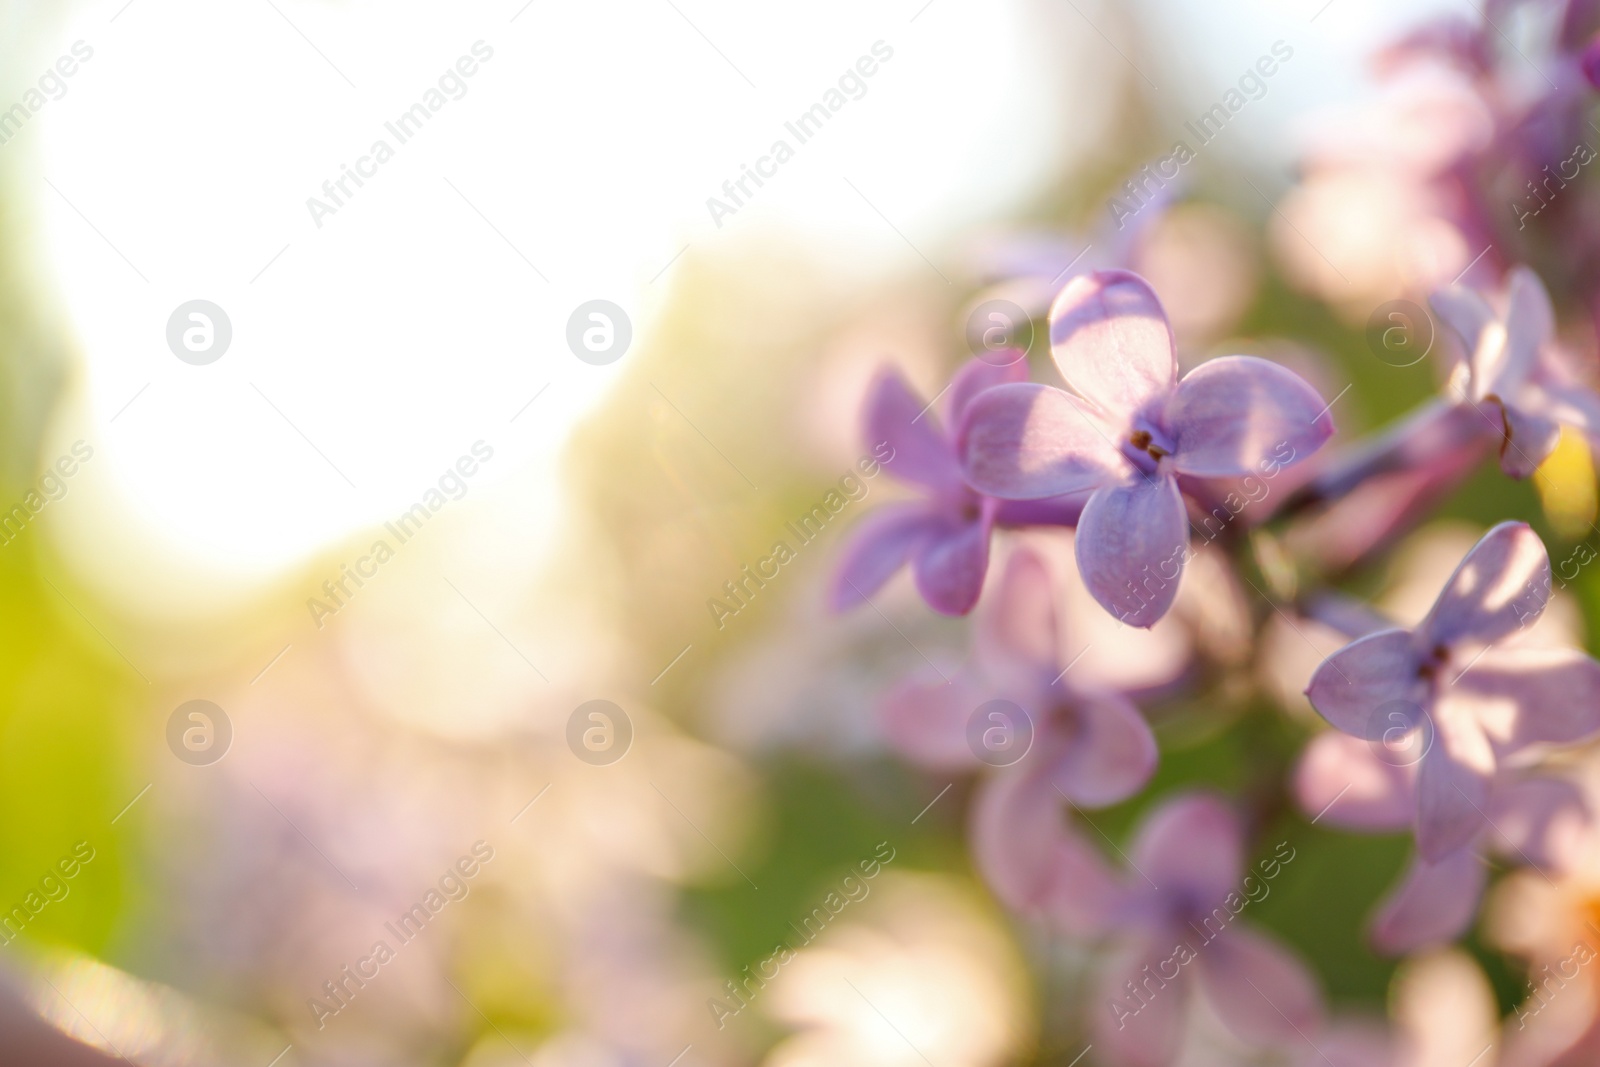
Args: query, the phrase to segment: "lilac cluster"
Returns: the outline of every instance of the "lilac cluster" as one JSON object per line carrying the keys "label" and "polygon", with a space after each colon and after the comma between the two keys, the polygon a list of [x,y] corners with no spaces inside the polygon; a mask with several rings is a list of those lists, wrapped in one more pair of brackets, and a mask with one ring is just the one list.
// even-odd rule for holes
{"label": "lilac cluster", "polygon": [[[1334,438],[1330,401],[1283,364],[1246,355],[1189,360],[1150,284],[1120,266],[1136,258],[1130,245],[1081,266],[1068,253],[1015,267],[1047,316],[1055,384],[1031,380],[1022,353],[990,354],[964,368],[944,393],[943,421],[892,372],[878,380],[866,431],[913,460],[891,473],[924,489],[922,501],[889,506],[862,524],[836,583],[837,609],[865,600],[909,561],[922,597],[941,614],[974,614],[968,667],[904,679],[883,700],[883,730],[896,750],[926,768],[979,773],[969,820],[973,861],[998,898],[1021,916],[1089,946],[1099,978],[1084,1021],[1104,1062],[1156,1067],[1193,1056],[1196,1030],[1220,1028],[1239,1063],[1261,1051],[1293,1062],[1385,1065],[1474,1060],[1555,1067],[1600,1062],[1600,981],[1568,965],[1600,941],[1600,663],[1581,651],[1554,589],[1546,546],[1526,522],[1503,521],[1425,580],[1433,603],[1367,605],[1338,590],[1339,581],[1406,538],[1491,457],[1509,479],[1531,479],[1562,446],[1600,448],[1600,396],[1590,384],[1593,354],[1567,342],[1600,307],[1600,202],[1578,175],[1600,138],[1589,118],[1600,73],[1600,5],[1586,0],[1491,0],[1476,23],[1446,17],[1411,34],[1379,56],[1383,106],[1315,146],[1282,208],[1299,253],[1280,248],[1291,276],[1355,319],[1397,293],[1427,300],[1442,327],[1438,392],[1392,424],[1360,439]],[[1162,754],[1146,717],[1175,693],[1212,697],[1242,674],[1281,694],[1293,719],[1301,694],[1328,729],[1311,729],[1281,788],[1310,821],[1351,833],[1411,833],[1411,863],[1369,920],[1370,946],[1387,955],[1412,957],[1390,1027],[1362,1030],[1326,1007],[1313,968],[1242,915],[1263,875],[1245,864],[1274,804],[1191,789],[1155,798],[1123,849],[1101,833],[1089,813],[1146,793]],[[1479,1013],[1473,966],[1437,954],[1482,918],[1487,941],[1528,962],[1530,994],[1513,1030]],[[992,706],[1015,708],[1024,751],[999,761],[984,751]],[[1368,258],[1345,218],[1350,201],[1372,204],[1380,239]],[[1173,670],[1143,642],[1179,627],[1191,661]],[[1420,1016],[1418,1002],[1453,997],[1463,1026]],[[1244,653],[1218,654],[1216,633],[1242,628]],[[1541,272],[1573,315],[1564,332]],[[1344,268],[1336,284],[1322,272],[1329,247]],[[1490,892],[1493,862],[1512,868]]]}
{"label": "lilac cluster", "polygon": [[[1254,633],[1278,623],[1352,638],[1297,683],[1331,729],[1313,734],[1286,788],[1311,818],[1361,833],[1410,829],[1417,847],[1410,873],[1373,919],[1373,945],[1396,955],[1454,941],[1476,917],[1486,883],[1485,850],[1552,876],[1577,853],[1570,842],[1594,829],[1585,793],[1562,768],[1562,753],[1600,735],[1600,661],[1533,635],[1553,596],[1546,546],[1525,522],[1501,522],[1466,553],[1421,621],[1404,627],[1318,583],[1403,534],[1491,452],[1510,478],[1528,478],[1554,451],[1563,426],[1592,435],[1600,398],[1570,374],[1545,288],[1527,267],[1514,267],[1501,291],[1437,290],[1431,302],[1459,340],[1459,359],[1437,398],[1372,437],[1331,449],[1330,402],[1286,366],[1244,354],[1207,358],[1182,375],[1169,323],[1152,287],[1127,270],[1100,270],[1069,279],[1049,308],[1051,355],[1067,389],[1028,381],[1023,355],[965,366],[944,392],[944,422],[892,372],[877,380],[867,410],[867,438],[894,443],[890,474],[921,489],[923,498],[883,507],[859,525],[834,586],[837,609],[865,600],[909,562],[925,603],[945,614],[975,613],[970,663],[950,677],[905,679],[884,699],[885,735],[907,757],[929,768],[982,772],[970,814],[973,858],[995,894],[1018,913],[1096,946],[1102,992],[1087,1020],[1110,1063],[1165,1066],[1181,1055],[1199,1002],[1239,1045],[1299,1054],[1341,1041],[1311,969],[1294,952],[1239,918],[1248,897],[1248,834],[1262,829],[1258,814],[1212,793],[1187,790],[1156,801],[1117,865],[1107,860],[1087,812],[1139,796],[1158,767],[1158,742],[1139,704],[1195,680],[1198,669],[1116,682],[1103,662],[1141,658],[1141,642],[1181,624],[1205,647],[1206,608],[1181,609],[1195,559],[1215,555],[1207,581],[1239,589]],[[983,726],[995,701],[1014,709],[1027,744],[1015,758],[986,758]],[[1232,508],[1244,481],[1269,470],[1289,487]],[[1085,602],[1115,621],[1111,640],[1083,641]],[[1358,526],[1343,549],[1318,556],[1316,546]],[[1200,526],[1223,508],[1230,521],[1217,537]],[[988,582],[990,552],[1004,559]],[[1067,543],[1076,566],[1058,565]]]}

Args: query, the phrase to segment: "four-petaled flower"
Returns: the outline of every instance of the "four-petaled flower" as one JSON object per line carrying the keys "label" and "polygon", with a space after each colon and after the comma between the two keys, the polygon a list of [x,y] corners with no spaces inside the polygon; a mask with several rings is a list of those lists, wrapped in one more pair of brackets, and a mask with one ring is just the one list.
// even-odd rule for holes
{"label": "four-petaled flower", "polygon": [[1433,864],[1472,841],[1488,817],[1491,784],[1501,763],[1533,746],[1577,742],[1600,730],[1600,664],[1577,650],[1533,647],[1493,647],[1539,618],[1552,592],[1549,563],[1544,544],[1525,523],[1505,522],[1491,529],[1465,556],[1416,630],[1384,629],[1358,639],[1325,660],[1314,673],[1306,693],[1315,709],[1337,729],[1375,743],[1391,743],[1395,731],[1418,731],[1424,751],[1417,770],[1414,830],[1420,858]]}
{"label": "four-petaled flower", "polygon": [[[1148,781],[1158,757],[1155,740],[1139,709],[1124,695],[1109,688],[1075,682],[1069,672],[1057,603],[1057,587],[1043,559],[1025,547],[1012,553],[997,588],[977,617],[975,664],[948,681],[904,681],[889,695],[884,708],[886,732],[896,747],[920,763],[944,769],[969,769],[988,761],[985,737],[1008,747],[997,754],[1008,769],[984,787],[1023,791],[1053,812],[1065,800],[1088,807],[1102,807],[1131,797]],[[1005,710],[983,713],[993,703]]]}
{"label": "four-petaled flower", "polygon": [[[1482,857],[1488,851],[1511,865],[1528,864],[1547,876],[1568,869],[1592,821],[1579,788],[1565,778],[1520,769],[1498,773],[1491,787],[1480,831],[1458,848],[1431,862],[1415,854],[1398,882],[1382,900],[1369,921],[1369,937],[1375,951],[1396,957],[1455,940],[1466,930],[1477,912],[1490,872]],[[1304,812],[1322,823],[1357,832],[1388,833],[1412,827],[1417,806],[1417,768],[1412,761],[1429,740],[1427,736],[1391,737],[1399,752],[1329,729],[1311,740],[1304,750],[1294,776],[1294,788]]]}
{"label": "four-petaled flower", "polygon": [[1134,1067],[1164,1067],[1177,1053],[1189,997],[1197,990],[1228,1030],[1251,1047],[1287,1047],[1305,1043],[1320,1024],[1323,1008],[1317,984],[1303,963],[1276,940],[1257,932],[1239,918],[1251,901],[1265,898],[1270,883],[1296,855],[1286,841],[1247,874],[1242,830],[1235,812],[1219,798],[1205,793],[1184,793],[1165,800],[1145,818],[1128,851],[1129,870],[1120,879],[1105,923],[1115,948],[1101,971],[1099,1000],[1107,1006],[1095,1012],[1095,1043],[1110,1051],[1109,1061]]}
{"label": "four-petaled flower", "polygon": [[957,450],[969,483],[981,492],[1000,499],[1024,500],[1092,490],[1078,523],[1076,554],[1084,582],[1103,607],[1130,625],[1148,627],[1164,615],[1172,603],[1188,552],[1189,524],[1178,478],[1240,478],[1288,454],[1300,460],[1320,447],[1334,431],[1327,406],[1313,388],[1290,371],[1260,358],[1230,355],[1205,362],[1178,380],[1172,331],[1157,297],[1143,279],[1124,270],[1075,277],[1059,294],[1050,311],[1050,334],[1055,364],[1077,395],[1043,384],[1004,383],[979,394],[966,407],[957,433]]}
{"label": "four-petaled flower", "polygon": [[[1075,521],[1082,506],[1082,496],[1060,500],[1003,501],[982,495],[966,482],[954,457],[953,448],[930,404],[922,402],[896,370],[886,367],[874,382],[865,411],[865,435],[870,445],[889,444],[893,457],[882,464],[891,476],[925,489],[923,500],[891,503],[878,509],[855,528],[835,576],[829,600],[834,611],[856,606],[876,591],[909,561],[918,591],[932,608],[947,615],[965,615],[977,603],[987,569],[992,529],[997,525],[1065,525]],[[1007,350],[967,362],[945,391],[947,411],[953,423],[976,396],[995,386],[1026,380],[1027,368],[1024,352]]]}
{"label": "four-petaled flower", "polygon": [[1448,389],[1460,404],[1475,407],[1482,417],[1484,431],[1498,439],[1502,470],[1513,478],[1527,478],[1555,449],[1564,423],[1594,438],[1600,434],[1600,399],[1573,378],[1553,352],[1554,312],[1541,280],[1525,266],[1510,272],[1504,315],[1498,315],[1476,292],[1457,286],[1436,293],[1429,299],[1435,310],[1464,344],[1469,358],[1454,371]]}

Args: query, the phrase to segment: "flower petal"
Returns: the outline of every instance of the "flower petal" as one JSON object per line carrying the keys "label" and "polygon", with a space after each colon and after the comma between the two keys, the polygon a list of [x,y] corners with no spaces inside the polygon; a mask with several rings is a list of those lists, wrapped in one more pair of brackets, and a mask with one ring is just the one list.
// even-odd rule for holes
{"label": "flower petal", "polygon": [[892,450],[892,459],[883,462],[884,469],[900,480],[936,489],[953,489],[961,486],[962,479],[948,440],[927,402],[918,397],[897,368],[885,367],[879,373],[868,395],[864,430],[867,445],[874,449],[886,443]]}
{"label": "flower petal", "polygon": [[979,393],[966,405],[957,435],[956,451],[968,482],[980,492],[1003,499],[1038,499],[1095,488],[1113,479],[1115,472],[1127,466],[1085,404],[1062,390],[1038,384],[1018,383],[998,386]]}
{"label": "flower petal", "polygon": [[1527,746],[1540,743],[1567,744],[1586,740],[1600,732],[1600,662],[1575,649],[1521,647],[1495,649],[1484,654],[1456,679],[1448,696],[1451,707],[1469,711],[1483,728],[1499,758],[1514,754]]}
{"label": "flower petal", "polygon": [[1173,461],[1178,472],[1201,477],[1239,477],[1265,470],[1268,463],[1285,465],[1317,451],[1335,431],[1329,407],[1315,389],[1293,372],[1267,360],[1246,356],[1227,356],[1210,360],[1195,368],[1178,383],[1163,418],[1177,445]]}
{"label": "flower petal", "polygon": [[1370,934],[1374,947],[1384,955],[1405,955],[1424,947],[1453,941],[1467,928],[1476,912],[1486,881],[1487,869],[1471,848],[1460,848],[1432,864],[1414,855],[1401,883],[1380,905],[1372,921]]}
{"label": "flower petal", "polygon": [[1144,279],[1126,270],[1108,270],[1074,277],[1063,287],[1049,310],[1051,349],[1059,371],[1071,387],[1122,422],[1162,401],[1175,385],[1176,371],[1173,334],[1161,303]]}
{"label": "flower petal", "polygon": [[989,354],[986,358],[975,358],[967,362],[955,375],[948,390],[946,406],[951,426],[959,425],[963,413],[972,399],[984,390],[1005,384],[1026,382],[1029,374],[1026,353],[1020,350],[1005,350]]}
{"label": "flower petal", "polygon": [[1453,286],[1433,293],[1428,300],[1434,311],[1457,337],[1469,358],[1476,352],[1483,330],[1496,319],[1494,311],[1479,294],[1463,286]]}
{"label": "flower petal", "polygon": [[1571,870],[1587,858],[1594,822],[1581,788],[1568,779],[1543,776],[1532,776],[1518,780],[1498,780],[1491,797],[1490,815],[1496,832],[1492,842],[1498,851],[1514,862],[1529,863],[1542,869]]}
{"label": "flower petal", "polygon": [[1504,430],[1499,447],[1500,465],[1505,474],[1516,479],[1528,478],[1558,446],[1561,428],[1558,420],[1538,413],[1530,407],[1520,404],[1502,403],[1501,408]]}
{"label": "flower petal", "polygon": [[[1192,979],[1186,968],[1178,970],[1176,980],[1147,979],[1145,968],[1153,975],[1165,966],[1169,974],[1178,964],[1173,958],[1173,942],[1153,938],[1136,940],[1119,951],[1102,969],[1092,1024],[1095,1037],[1093,1044],[1104,1052],[1104,1062],[1133,1067],[1168,1067],[1177,1056]],[[1137,996],[1127,990],[1130,984],[1142,994]]]}
{"label": "flower petal", "polygon": [[1102,607],[1128,625],[1147,628],[1163,618],[1176,596],[1188,550],[1188,522],[1175,478],[1169,475],[1136,476],[1128,482],[1099,489],[1091,496],[1080,517],[1075,540],[1075,554],[1084,584]]}
{"label": "flower petal", "polygon": [[1019,765],[989,778],[980,786],[974,802],[970,837],[976,866],[998,898],[1009,907],[1027,916],[1046,915],[1061,922],[1066,930],[1078,937],[1100,933],[1119,898],[1120,881],[1096,848],[1073,828],[1065,815],[1065,804],[1046,775],[1025,771]]}
{"label": "flower petal", "polygon": [[1332,729],[1310,739],[1294,772],[1294,790],[1302,810],[1307,816],[1347,829],[1372,832],[1405,829],[1412,825],[1416,804],[1413,771],[1380,758],[1367,741]]}
{"label": "flower petal", "polygon": [[1600,396],[1560,359],[1546,357],[1537,369],[1533,378],[1517,395],[1519,405],[1547,412],[1562,424],[1573,428],[1593,439],[1600,438]]}
{"label": "flower petal", "polygon": [[1549,296],[1542,282],[1532,270],[1519,265],[1510,272],[1508,291],[1508,308],[1505,320],[1506,338],[1502,357],[1497,366],[1483,369],[1487,373],[1482,379],[1487,390],[1505,398],[1517,391],[1538,363],[1540,350],[1555,333],[1555,317]]}
{"label": "flower petal", "polygon": [[1222,798],[1210,793],[1194,792],[1180,794],[1167,800],[1144,819],[1129,850],[1130,861],[1140,879],[1149,879],[1165,897],[1184,897],[1204,909],[1223,900],[1239,881],[1243,863],[1242,831],[1236,813]]}
{"label": "flower petal", "polygon": [[1111,692],[1079,695],[1075,706],[1076,726],[1056,762],[1052,779],[1072,801],[1086,806],[1099,807],[1114,804],[1135,794],[1147,783],[1157,764],[1157,748],[1153,734],[1138,708],[1124,696]]}
{"label": "flower petal", "polygon": [[985,667],[996,675],[1027,674],[1036,685],[1047,685],[1059,669],[1061,638],[1057,603],[1059,587],[1044,560],[1033,550],[1024,546],[1011,554],[997,588],[976,621],[976,644]]}
{"label": "flower petal", "polygon": [[1197,958],[1203,993],[1226,1027],[1244,1042],[1257,1045],[1301,1044],[1321,1024],[1322,998],[1312,975],[1300,960],[1279,942],[1235,922],[1201,948]]}
{"label": "flower petal", "polygon": [[1443,703],[1432,717],[1434,742],[1421,760],[1417,786],[1418,803],[1415,830],[1416,847],[1424,860],[1435,864],[1453,851],[1467,847],[1487,826],[1489,788],[1496,766],[1491,746],[1481,727],[1468,715],[1455,714]]}
{"label": "flower petal", "polygon": [[913,572],[917,588],[930,607],[943,614],[957,616],[971,612],[981,594],[988,563],[992,522],[993,502],[985,502],[976,521],[964,522],[949,520],[920,543],[913,558]]}
{"label": "flower petal", "polygon": [[1405,711],[1398,705],[1416,703],[1421,695],[1417,674],[1418,662],[1413,635],[1402,629],[1387,629],[1357,639],[1324,660],[1314,672],[1306,694],[1312,705],[1334,728],[1367,741],[1381,740],[1385,732],[1397,724],[1389,718],[1390,711]]}
{"label": "flower petal", "polygon": [[837,612],[856,606],[875,593],[912,557],[919,543],[940,526],[938,517],[921,503],[892,503],[877,509],[855,524],[837,567],[828,598],[830,609]]}
{"label": "flower petal", "polygon": [[880,712],[882,728],[889,743],[901,754],[920,765],[931,768],[957,770],[974,766],[978,762],[967,741],[968,723],[975,709],[995,695],[970,674],[962,672],[947,682],[940,680],[907,679],[893,687],[883,701]]}
{"label": "flower petal", "polygon": [[1537,620],[1549,599],[1551,588],[1550,566],[1544,544],[1526,523],[1506,521],[1492,528],[1464,557],[1417,631],[1420,648],[1439,644],[1448,647],[1464,642],[1490,644]]}

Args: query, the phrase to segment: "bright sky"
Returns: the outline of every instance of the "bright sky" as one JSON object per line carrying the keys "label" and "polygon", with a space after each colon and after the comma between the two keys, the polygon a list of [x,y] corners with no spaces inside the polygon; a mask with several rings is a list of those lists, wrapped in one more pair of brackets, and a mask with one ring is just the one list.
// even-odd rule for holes
{"label": "bright sky", "polygon": [[[676,256],[791,228],[864,279],[952,255],[958,234],[1019,206],[1098,133],[1108,88],[1128,72],[1102,33],[1126,44],[1116,6],[1084,0],[1060,11],[1030,2],[821,0],[792,7],[716,0],[494,3],[115,0],[72,7],[64,21],[33,29],[25,57],[7,63],[3,108],[80,39],[94,52],[2,154],[19,198],[36,218],[40,297],[64,315],[83,366],[48,455],[85,438],[98,464],[57,518],[82,569],[114,588],[132,561],[155,556],[218,591],[268,580],[329,543],[402,512],[478,439],[496,450],[472,488],[509,479],[538,496],[545,535],[560,516],[556,478],[559,443],[628,363],[589,366],[565,347],[568,315],[585,300],[610,299],[629,313],[637,347],[670,288]],[[1277,145],[1288,114],[1352,80],[1379,16],[1392,22],[1406,5],[1337,0],[1312,23],[1314,3],[1146,4],[1151,25],[1169,44],[1209,42],[1159,74],[1181,71],[1180,98],[1221,90],[1277,37],[1293,40],[1305,64],[1280,84],[1248,138]],[[704,203],[787,134],[783,126],[822,98],[879,41],[877,68],[819,136],[802,146],[719,230]],[[177,307],[198,298],[221,306],[232,325],[231,347],[213,364],[189,365],[168,349],[167,323]],[[316,225],[305,202],[383,139],[395,152]],[[441,84],[448,99],[407,144],[384,127]]]}

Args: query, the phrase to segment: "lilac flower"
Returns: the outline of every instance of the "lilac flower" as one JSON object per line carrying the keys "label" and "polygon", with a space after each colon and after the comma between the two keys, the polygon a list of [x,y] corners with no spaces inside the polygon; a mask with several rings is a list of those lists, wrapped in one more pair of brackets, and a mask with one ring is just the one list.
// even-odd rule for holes
{"label": "lilac flower", "polygon": [[957,434],[957,450],[969,482],[980,491],[1001,499],[1024,500],[1092,490],[1078,523],[1076,554],[1084,581],[1101,605],[1130,625],[1148,627],[1164,615],[1172,603],[1188,552],[1189,527],[1177,477],[1236,478],[1302,458],[1321,446],[1334,431],[1326,406],[1312,387],[1282,367],[1256,357],[1232,356],[1209,360],[1178,381],[1172,333],[1161,304],[1143,279],[1122,270],[1075,277],[1060,293],[1050,311],[1052,349],[1056,364],[1077,395],[1044,385],[1017,383],[995,386],[967,405]]}
{"label": "lilac flower", "polygon": [[1129,850],[1129,867],[1107,926],[1115,941],[1114,953],[1101,975],[1100,1009],[1095,1014],[1095,1043],[1109,1050],[1109,1061],[1139,1067],[1161,1067],[1172,1062],[1181,1037],[1185,1004],[1197,990],[1228,1030],[1250,1046],[1295,1046],[1316,1030],[1323,1010],[1315,979],[1297,957],[1273,939],[1251,929],[1238,919],[1258,890],[1295,858],[1286,842],[1254,872],[1245,871],[1241,828],[1233,811],[1219,797],[1193,792],[1168,799],[1146,818]]}
{"label": "lilac flower", "polygon": [[1439,292],[1431,299],[1437,313],[1464,344],[1469,358],[1457,365],[1441,396],[1431,399],[1381,433],[1336,455],[1284,506],[1288,513],[1323,505],[1321,513],[1299,523],[1286,539],[1293,549],[1319,559],[1330,572],[1351,566],[1411,527],[1472,473],[1487,450],[1497,449],[1504,473],[1522,479],[1533,473],[1556,446],[1563,425],[1586,435],[1592,444],[1600,446],[1600,395],[1580,380],[1553,339],[1554,315],[1543,285],[1532,271],[1520,266],[1511,272],[1501,316],[1480,295],[1459,286]]}
{"label": "lilac flower", "polygon": [[984,785],[978,810],[1004,812],[994,835],[983,829],[990,816],[975,815],[975,845],[982,866],[1001,897],[1022,910],[1035,910],[1043,881],[1016,873],[1006,848],[1013,841],[1033,840],[1020,826],[1037,827],[1039,819],[1054,819],[1064,801],[1088,807],[1102,807],[1131,797],[1148,781],[1158,758],[1153,735],[1135,705],[1123,694],[1074,679],[1064,658],[1055,583],[1041,557],[1023,548],[1011,556],[993,598],[977,618],[975,664],[947,682],[906,681],[885,701],[884,722],[890,742],[917,762],[942,769],[971,769],[982,765],[968,724],[988,701],[1006,700],[1025,711],[1028,720],[992,724],[1032,747]]}
{"label": "lilac flower", "polygon": [[1544,545],[1525,523],[1507,522],[1492,528],[1464,558],[1417,629],[1388,628],[1360,638],[1325,660],[1313,675],[1306,693],[1312,704],[1335,728],[1372,742],[1398,731],[1421,731],[1425,750],[1418,764],[1414,826],[1417,846],[1423,860],[1434,864],[1473,841],[1485,822],[1491,783],[1501,763],[1537,745],[1577,742],[1600,730],[1600,664],[1577,650],[1495,646],[1538,618],[1551,595],[1550,568]]}
{"label": "lilac flower", "polygon": [[[926,490],[925,499],[882,506],[853,530],[828,598],[835,611],[856,606],[885,584],[906,562],[911,564],[917,588],[930,607],[949,616],[967,614],[977,602],[987,570],[991,533],[996,525],[1069,524],[1076,520],[1083,499],[1044,500],[1023,502],[995,500],[976,491],[965,481],[949,440],[929,404],[918,398],[897,370],[885,368],[873,386],[866,406],[865,435],[873,449],[888,446],[883,468],[895,478]],[[1027,368],[1023,353],[1010,351],[971,361],[959,371],[946,391],[946,409],[953,422],[981,392],[999,385],[1027,380]]]}
{"label": "lilac flower", "polygon": [[[1490,848],[1511,864],[1531,864],[1543,874],[1570,866],[1593,822],[1579,788],[1561,777],[1501,771],[1491,785],[1480,828],[1466,843],[1432,861],[1414,855],[1399,883],[1378,906],[1368,927],[1373,948],[1386,955],[1402,955],[1455,940],[1464,932],[1476,914],[1489,874],[1478,853]],[[1311,740],[1295,771],[1294,789],[1303,811],[1321,821],[1357,832],[1386,833],[1411,827],[1417,807],[1417,766],[1381,754],[1366,741],[1330,730]],[[1406,739],[1389,738],[1404,747]]]}
{"label": "lilac flower", "polygon": [[1476,292],[1457,286],[1432,295],[1433,308],[1465,345],[1469,359],[1458,367],[1449,388],[1462,404],[1478,410],[1484,429],[1499,441],[1501,467],[1507,474],[1518,479],[1529,476],[1556,447],[1563,423],[1594,437],[1600,434],[1600,399],[1576,384],[1553,357],[1554,312],[1542,281],[1527,267],[1517,267],[1510,273],[1504,316],[1497,315]]}

